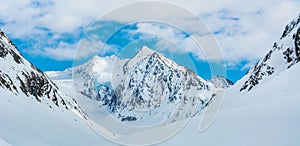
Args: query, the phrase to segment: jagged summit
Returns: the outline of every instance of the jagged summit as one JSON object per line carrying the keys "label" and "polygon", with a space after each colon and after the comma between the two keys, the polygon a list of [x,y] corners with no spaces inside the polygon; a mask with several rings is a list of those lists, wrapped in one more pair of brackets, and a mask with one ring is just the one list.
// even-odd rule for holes
{"label": "jagged summit", "polygon": [[138,51],[137,56],[145,56],[150,55],[156,52],[156,51],[153,50],[146,46],[144,46]]}
{"label": "jagged summit", "polygon": [[[128,68],[132,68],[134,64],[136,64],[141,61],[145,63],[148,62],[158,61],[164,64],[169,67],[180,70],[187,70],[186,67],[178,65],[175,61],[169,59],[162,54],[158,52],[153,50],[146,46],[143,46],[134,57],[129,60],[128,61],[124,67],[125,67],[124,70],[125,72],[127,69]],[[146,63],[144,66],[147,67]]]}

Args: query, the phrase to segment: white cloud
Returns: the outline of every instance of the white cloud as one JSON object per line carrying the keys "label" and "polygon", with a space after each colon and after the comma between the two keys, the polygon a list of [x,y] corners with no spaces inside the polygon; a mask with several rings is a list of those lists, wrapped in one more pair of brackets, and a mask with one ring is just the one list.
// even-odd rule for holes
{"label": "white cloud", "polygon": [[[216,35],[221,47],[222,47],[225,58],[233,64],[238,64],[242,60],[247,60],[250,62],[254,62],[264,56],[271,47],[275,41],[279,39],[285,26],[291,19],[295,18],[300,11],[298,7],[300,5],[300,1],[287,0],[285,1],[260,1],[238,2],[227,7],[221,7],[215,10],[201,14],[201,18],[206,21],[208,25],[213,31],[217,31],[222,30],[222,32]],[[238,18],[238,20],[234,20],[226,19],[231,17]]]}
{"label": "white cloud", "polygon": [[184,35],[180,31],[168,26],[167,25],[158,23],[156,24],[149,22],[144,22],[140,23],[136,23],[138,24],[136,25],[137,29],[130,32],[128,32],[133,34],[136,33],[141,33],[143,35],[157,35],[162,37],[175,38],[184,38]]}
{"label": "white cloud", "polygon": [[93,35],[92,35],[87,38],[82,39],[78,44],[77,47],[75,59],[78,60],[89,58],[89,57],[97,55],[101,55],[112,52],[117,54],[118,50],[117,46],[111,45],[109,45],[101,41],[100,40],[97,36]]}
{"label": "white cloud", "polygon": [[[21,38],[27,35],[36,34],[42,33],[36,28],[42,27],[47,28],[52,31],[56,33],[70,33],[77,30],[78,28],[87,26],[90,22],[94,20],[102,14],[110,9],[120,2],[116,0],[105,1],[91,0],[80,0],[76,1],[70,0],[47,0],[43,1],[33,0],[0,0],[0,20],[8,24],[1,28],[13,36],[11,37]],[[38,6],[34,6],[34,3],[38,3]]]}
{"label": "white cloud", "polygon": [[57,41],[58,45],[57,46],[41,48],[35,47],[34,49],[26,50],[25,52],[33,55],[46,57],[57,60],[71,60],[75,59],[76,60],[87,59],[93,56],[100,54],[104,54],[110,52],[117,52],[117,47],[115,46],[108,45],[102,42],[97,38],[93,36],[89,37],[91,38],[82,39],[78,44],[76,43],[70,43],[62,41],[58,42]]}
{"label": "white cloud", "polygon": [[212,35],[206,34],[205,35],[193,34],[191,36],[187,35],[187,33],[176,28],[172,26],[168,26],[167,24],[148,22],[141,22],[136,25],[138,29],[129,31],[130,32],[128,33],[133,35],[137,33],[141,33],[141,38],[146,37],[154,37],[158,36],[162,39],[156,43],[155,49],[163,50],[167,50],[171,52],[192,53],[200,60],[221,60],[222,58],[222,53],[217,43]]}
{"label": "white cloud", "polygon": [[[223,50],[224,57],[232,64],[237,64],[242,60],[249,60],[249,62],[261,58],[265,53],[280,36],[285,25],[299,13],[299,9],[300,1],[290,0],[268,0],[262,1],[258,0],[250,1],[226,0],[227,1],[213,0],[208,1],[204,0],[195,1],[193,0],[163,0],[187,9],[197,15],[215,32],[220,31],[216,36],[219,43]],[[74,33],[80,28],[85,28],[89,23],[97,18],[106,14],[112,9],[137,0],[126,0],[122,1],[116,0],[105,0],[101,1],[95,0],[80,0],[76,1],[70,0],[56,0],[34,1],[40,5],[37,7],[32,4],[33,0],[0,0],[0,21],[5,24],[1,28],[12,37],[23,39],[35,35],[46,35],[47,31],[42,30],[39,28],[45,28],[59,36],[64,33]],[[73,48],[74,44],[61,41],[58,46],[51,49],[49,47],[50,53],[53,49],[53,54],[60,52],[65,55],[55,55],[58,56],[68,56],[63,59],[71,59],[71,52],[76,52]],[[166,18],[167,14],[162,14],[159,9],[153,10],[152,13],[144,14],[143,9],[135,10],[131,10],[141,18],[148,16],[161,16],[161,20],[173,18]],[[193,21],[185,18],[187,15],[180,12],[173,13],[178,17],[172,21],[178,23],[182,23],[179,21],[192,21],[185,29],[193,33],[197,28],[193,27]],[[188,47],[188,50],[195,53],[202,58],[193,48],[189,40],[184,40],[182,45]],[[165,35],[172,37],[172,35],[182,40],[181,36],[169,30],[164,30]],[[116,16],[108,19],[114,19],[122,21],[128,20],[132,16],[127,14],[127,17]],[[160,29],[146,28],[160,34]],[[42,54],[46,48],[40,48],[40,51],[34,50]],[[192,34],[196,38],[202,37],[200,35]],[[238,18],[238,20],[233,20],[229,18]],[[57,57],[62,59],[64,57]],[[152,9],[151,5],[149,8]]]}
{"label": "white cloud", "polygon": [[24,51],[33,55],[46,57],[57,60],[73,60],[76,52],[76,45],[63,42],[59,42],[57,47],[49,47],[38,49],[33,49]]}

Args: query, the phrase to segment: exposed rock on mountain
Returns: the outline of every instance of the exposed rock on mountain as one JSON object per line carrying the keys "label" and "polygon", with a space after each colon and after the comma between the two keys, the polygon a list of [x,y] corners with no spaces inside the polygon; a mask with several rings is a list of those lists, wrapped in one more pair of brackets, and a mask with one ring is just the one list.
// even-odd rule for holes
{"label": "exposed rock on mountain", "polygon": [[5,90],[12,92],[16,95],[23,94],[29,97],[33,97],[36,101],[41,102],[47,104],[51,108],[55,106],[65,109],[72,109],[78,112],[82,113],[75,100],[63,94],[59,89],[42,71],[37,68],[23,57],[19,52],[16,47],[1,30],[0,33],[0,87]]}
{"label": "exposed rock on mountain", "polygon": [[290,68],[294,65],[300,61],[300,14],[296,19],[292,20],[286,27],[279,41],[274,43],[273,47],[272,48],[263,59],[262,59],[250,70],[249,71],[246,76],[248,78],[243,85],[240,90],[241,91],[245,91],[243,90],[249,91],[256,86],[262,82],[269,79],[272,76],[280,74],[283,71]]}

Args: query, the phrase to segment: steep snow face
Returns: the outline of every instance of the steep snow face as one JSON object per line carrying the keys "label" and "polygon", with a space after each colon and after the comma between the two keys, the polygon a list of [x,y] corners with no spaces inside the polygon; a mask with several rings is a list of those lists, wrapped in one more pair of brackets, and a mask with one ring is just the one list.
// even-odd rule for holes
{"label": "steep snow face", "polygon": [[3,32],[0,32],[0,87],[16,95],[23,95],[35,98],[36,101],[44,103],[50,107],[50,108],[55,107],[60,107],[63,109],[72,109],[77,111],[81,113],[81,112],[75,100],[63,94],[53,82],[41,71],[24,58],[19,52],[16,47],[7,37]]}
{"label": "steep snow face", "polygon": [[278,42],[274,43],[273,48],[268,52],[266,56],[257,63],[247,74],[244,78],[246,78],[247,79],[242,79],[244,82],[240,90],[241,91],[249,91],[256,86],[262,82],[269,80],[273,76],[278,75],[283,71],[290,68],[294,65],[300,61],[300,15],[295,19],[288,24],[285,29],[281,38]]}
{"label": "steep snow face", "polygon": [[230,87],[231,86],[235,84],[231,81],[221,76],[214,76],[209,80],[207,81],[211,83],[217,88],[221,88],[225,89]]}

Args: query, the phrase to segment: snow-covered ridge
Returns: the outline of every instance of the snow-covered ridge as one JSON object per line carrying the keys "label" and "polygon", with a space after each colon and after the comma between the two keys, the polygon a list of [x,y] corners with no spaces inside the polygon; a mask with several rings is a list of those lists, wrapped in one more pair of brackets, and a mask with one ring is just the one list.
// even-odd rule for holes
{"label": "snow-covered ridge", "polygon": [[62,109],[71,109],[75,111],[84,115],[74,99],[63,94],[59,89],[42,71],[37,68],[23,57],[19,52],[16,47],[1,30],[0,33],[0,90],[5,90],[5,92],[13,92],[16,96],[21,94],[29,97],[33,97],[36,101],[44,103],[51,108],[58,107]]}
{"label": "snow-covered ridge", "polygon": [[261,59],[252,69],[251,68],[247,74],[241,81],[245,81],[244,82],[240,90],[240,91],[244,91],[245,90],[249,91],[256,86],[262,82],[266,81],[272,78],[273,76],[278,75],[284,71],[285,70],[290,68],[294,65],[300,61],[300,14],[296,19],[292,20],[286,27],[279,41],[275,42],[272,48],[263,59]]}

